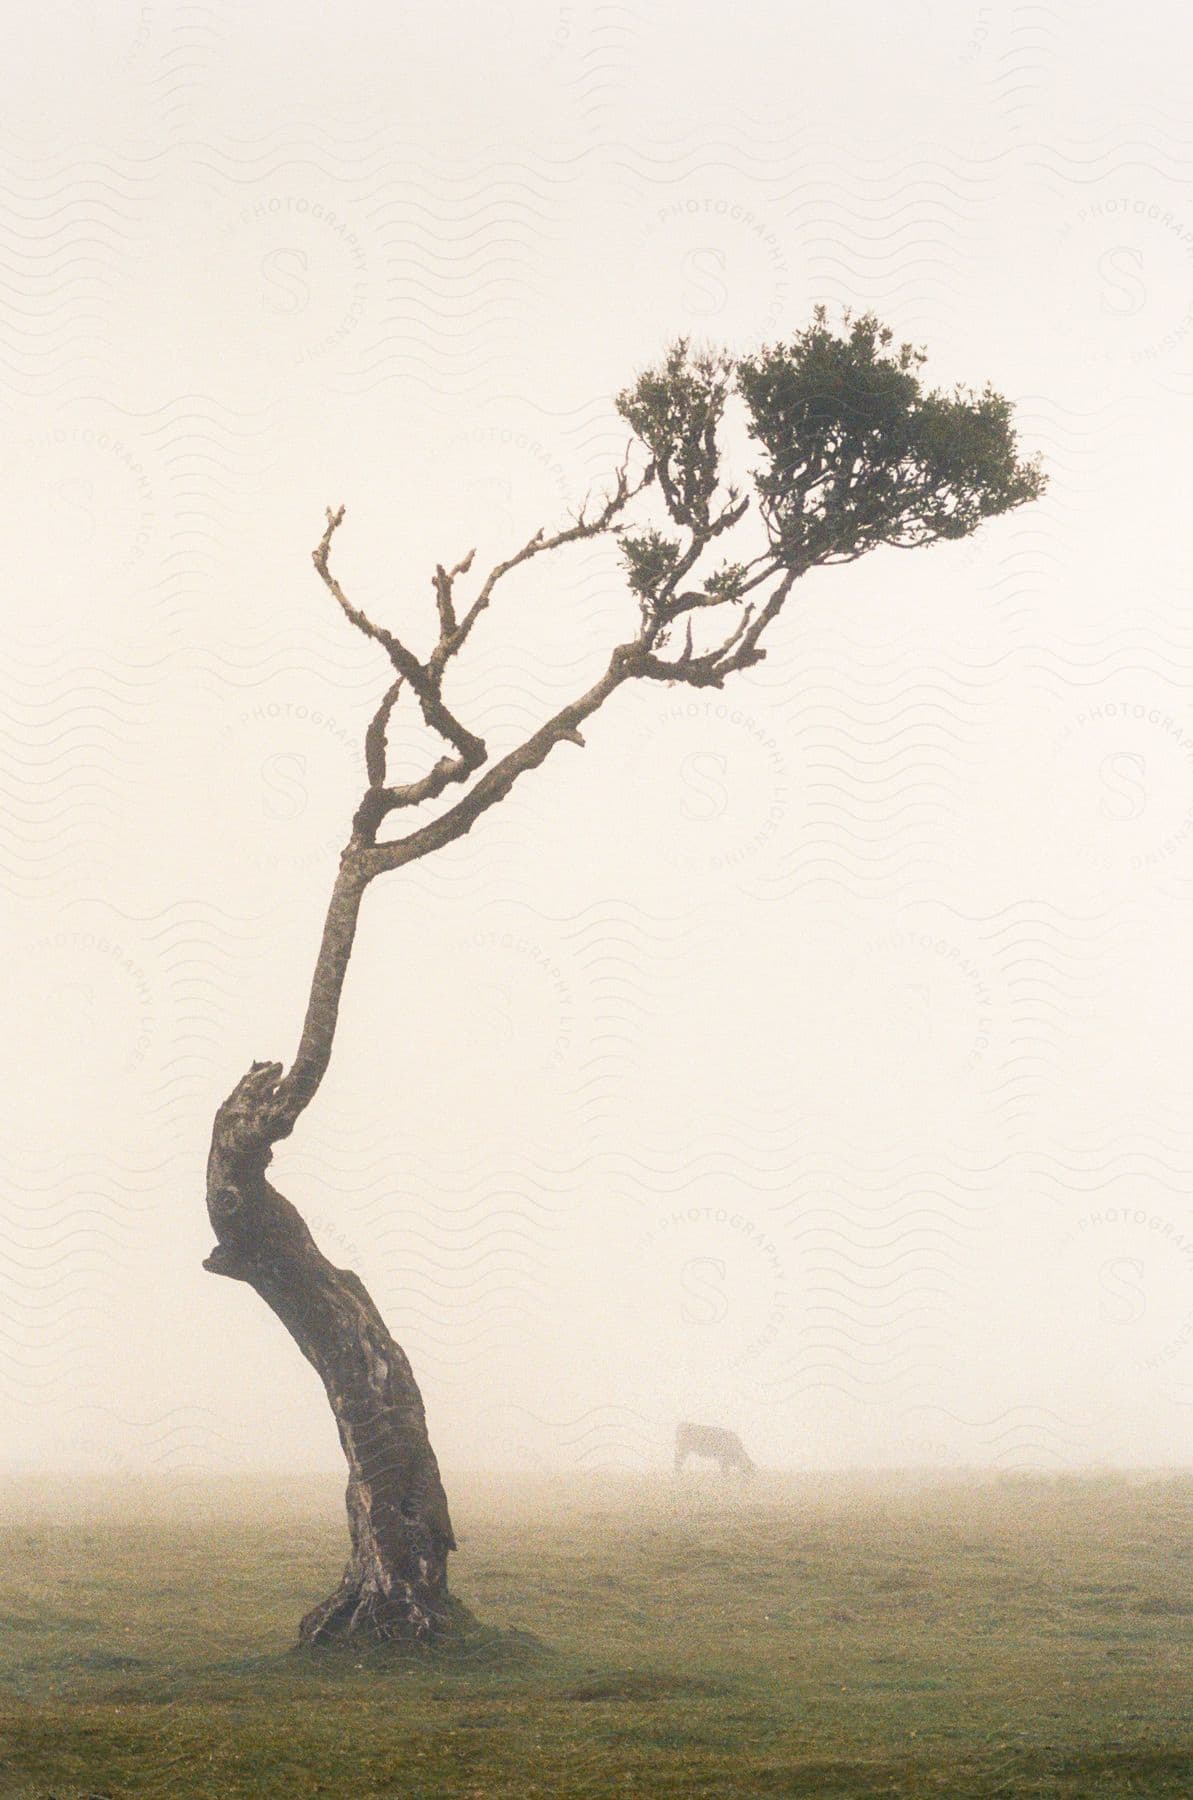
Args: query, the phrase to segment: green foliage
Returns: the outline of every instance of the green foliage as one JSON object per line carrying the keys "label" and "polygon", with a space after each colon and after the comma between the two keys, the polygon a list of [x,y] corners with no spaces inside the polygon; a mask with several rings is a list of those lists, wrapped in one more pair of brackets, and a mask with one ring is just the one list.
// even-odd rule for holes
{"label": "green foliage", "polygon": [[1036,462],[1019,460],[1010,403],[992,389],[925,392],[918,376],[925,354],[906,342],[893,349],[893,334],[870,314],[846,319],[846,330],[833,332],[821,307],[810,326],[786,345],[776,344],[738,363],[737,385],[747,407],[750,435],[765,451],[764,466],[752,472],[775,550],[786,568],[852,559],[884,543],[905,547],[968,536],[981,521],[1038,497],[1045,484]]}
{"label": "green foliage", "polygon": [[[919,377],[926,353],[907,342],[899,344],[873,314],[845,314],[841,330],[833,329],[822,306],[805,331],[738,360],[707,350],[694,355],[687,339],[677,341],[660,368],[648,371],[618,397],[618,409],[650,451],[670,517],[705,542],[742,515],[733,487],[726,510],[718,516],[712,506],[720,474],[718,432],[727,400],[735,390],[745,404],[749,435],[764,453],[762,463],[751,471],[775,568],[801,573],[813,566],[852,560],[883,544],[907,547],[967,537],[983,521],[1039,497],[1046,483],[1036,461],[1020,459],[1010,403],[993,389],[925,390]],[[643,599],[660,594],[675,570],[696,560],[655,531],[624,543],[631,585]],[[723,572],[700,590],[703,601],[738,598],[742,580]]]}
{"label": "green foliage", "polygon": [[733,381],[734,362],[727,354],[714,351],[692,352],[689,339],[677,340],[661,369],[646,372],[617,398],[616,407],[649,449],[657,477],[671,515],[677,523],[698,528],[708,525],[710,504],[719,478],[717,431]]}
{"label": "green foliage", "polygon": [[701,590],[702,594],[712,600],[731,601],[739,598],[748,572],[746,566],[739,562],[726,562],[706,579]]}
{"label": "green foliage", "polygon": [[638,536],[623,534],[620,538],[620,550],[626,566],[628,583],[632,591],[642,599],[651,599],[657,596],[665,582],[672,576],[678,563],[681,548],[678,542],[667,538],[657,530],[651,529]]}

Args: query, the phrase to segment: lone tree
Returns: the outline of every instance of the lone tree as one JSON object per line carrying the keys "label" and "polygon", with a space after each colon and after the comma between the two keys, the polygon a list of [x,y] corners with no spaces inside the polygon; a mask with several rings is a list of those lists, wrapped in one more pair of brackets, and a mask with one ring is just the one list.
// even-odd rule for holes
{"label": "lone tree", "polygon": [[[349,1636],[430,1640],[465,1615],[449,1595],[446,1559],[455,1546],[448,1506],[412,1367],[357,1275],[324,1257],[296,1208],[265,1179],[275,1145],[292,1132],[328,1067],[362,897],[372,881],[458,841],[560,744],[584,745],[581,728],[619,687],[636,680],[715,688],[765,657],[764,638],[800,577],[815,568],[852,561],[883,545],[911,547],[964,538],[982,522],[1038,497],[1045,482],[1035,462],[1020,460],[1008,402],[992,390],[925,391],[918,376],[924,355],[864,314],[831,329],[823,307],[801,334],[741,359],[676,342],[662,362],[617,396],[617,409],[640,443],[641,472],[632,475],[633,439],[609,493],[552,536],[540,529],[514,554],[494,566],[467,601],[458,592],[476,553],[433,573],[439,635],[426,658],[354,605],[331,570],[330,551],[345,510],[330,511],[312,561],[351,625],[376,643],[390,662],[390,682],[363,740],[367,779],[332,889],[298,1049],[291,1065],[256,1061],[215,1114],[206,1199],[217,1243],[203,1266],[249,1284],[278,1316],[323,1380],[347,1461],[350,1556],[337,1590],[304,1617],[299,1639],[313,1645]],[[497,760],[459,717],[445,691],[449,672],[504,578],[531,559],[601,533],[617,538],[638,620],[593,684]],[[722,541],[745,518],[751,497],[722,480],[720,438],[729,400],[739,404],[760,465],[751,472],[763,547],[745,560],[716,560]],[[443,751],[419,778],[394,785],[387,769],[388,722],[405,692]],[[390,817],[459,789],[453,802],[401,836],[379,835]],[[633,503],[650,488],[661,525],[628,521]]]}

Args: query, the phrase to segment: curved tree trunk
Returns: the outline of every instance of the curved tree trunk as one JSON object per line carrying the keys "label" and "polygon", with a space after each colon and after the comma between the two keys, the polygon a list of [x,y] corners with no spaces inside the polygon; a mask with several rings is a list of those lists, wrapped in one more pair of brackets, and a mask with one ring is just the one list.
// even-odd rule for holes
{"label": "curved tree trunk", "polygon": [[347,1500],[352,1552],[337,1591],[302,1619],[300,1640],[317,1644],[356,1632],[377,1638],[428,1639],[448,1629],[455,1611],[447,1587],[447,1557],[455,1543],[438,1466],[428,1435],[422,1400],[408,1359],[390,1334],[359,1277],[324,1258],[296,1208],[264,1177],[275,1143],[286,1136],[316,1091],[327,1065],[365,877],[352,845],[344,855],[329,910],[299,1051],[288,1075],[278,1063],[255,1063],[217,1111],[208,1166],[207,1205],[217,1244],[203,1265],[211,1272],[248,1282],[273,1310],[323,1379],[349,1467]]}
{"label": "curved tree trunk", "polygon": [[[207,1173],[207,1207],[217,1244],[203,1264],[210,1272],[248,1282],[274,1311],[323,1380],[349,1466],[347,1502],[352,1551],[338,1590],[302,1620],[300,1639],[317,1644],[352,1634],[427,1640],[470,1616],[447,1592],[447,1555],[456,1547],[439,1470],[428,1436],[422,1400],[407,1357],[391,1336],[359,1277],[328,1262],[299,1213],[264,1177],[276,1143],[288,1136],[317,1091],[328,1065],[363,893],[372,879],[453,843],[561,742],[584,743],[578,728],[636,668],[637,646],[618,646],[599,679],[481,777],[455,806],[402,839],[376,843],[377,827],[388,811],[433,797],[474,771],[484,759],[484,745],[458,726],[443,706],[436,677],[355,611],[326,572],[326,547],[342,515],[328,513],[328,531],[314,559],[352,620],[387,644],[399,673],[369,730],[365,754],[371,784],[356,815],[330,900],[298,1051],[288,1072],[280,1063],[254,1063],[216,1113]],[[413,682],[426,717],[459,751],[440,759],[429,774],[401,788],[384,787],[385,727],[401,678]],[[454,625],[449,575],[440,571],[448,593],[441,598],[447,656],[457,647],[481,603],[475,602],[466,625]],[[578,525],[557,541],[597,529]]]}

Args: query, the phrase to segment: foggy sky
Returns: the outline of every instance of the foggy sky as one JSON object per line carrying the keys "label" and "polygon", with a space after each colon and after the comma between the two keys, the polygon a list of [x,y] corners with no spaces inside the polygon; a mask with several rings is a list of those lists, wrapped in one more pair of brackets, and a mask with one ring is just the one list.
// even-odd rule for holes
{"label": "foggy sky", "polygon": [[[387,666],[339,617],[309,564],[327,504],[348,504],[334,563],[351,597],[425,646],[434,566],[476,546],[479,572],[600,489],[625,447],[612,396],[682,332],[743,351],[802,327],[816,303],[869,307],[928,350],[933,381],[995,382],[1051,476],[1045,500],[959,544],[810,575],[771,634],[769,659],[716,696],[654,686],[623,693],[458,846],[369,890],[327,1083],[274,1167],[328,1255],[360,1272],[413,1361],[445,1466],[661,1466],[680,1416],[735,1426],[760,1464],[1068,1467],[1186,1462],[1193,1409],[1193,960],[1193,638],[1187,454],[1193,381],[1193,177],[1186,14],[1116,5],[844,7],[508,4],[276,9],[216,5],[67,7],[23,19],[2,77],[0,283],[5,585],[3,1201],[0,1205],[0,1467],[166,1473],[340,1466],[319,1382],[252,1291],[207,1275],[203,1166],[212,1110],[252,1059],[292,1055],[328,889],[363,780],[361,740]],[[584,546],[509,578],[452,681],[462,716],[500,752],[588,681],[634,613],[609,547]]]}

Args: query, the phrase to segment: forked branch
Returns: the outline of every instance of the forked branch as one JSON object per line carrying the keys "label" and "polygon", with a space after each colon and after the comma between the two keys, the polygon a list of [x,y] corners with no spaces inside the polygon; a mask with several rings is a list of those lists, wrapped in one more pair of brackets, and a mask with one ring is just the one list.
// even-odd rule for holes
{"label": "forked branch", "polygon": [[587,511],[593,500],[588,496],[570,525],[549,536],[541,526],[515,554],[493,566],[460,623],[456,623],[453,596],[454,578],[471,567],[474,551],[446,576],[441,565],[436,570],[435,583],[441,623],[440,639],[429,661],[430,670],[441,675],[447,661],[461,650],[480,615],[488,608],[497,583],[515,568],[541,554],[570,543],[621,529],[616,522],[629,503],[653,482],[655,470],[649,462],[637,482],[631,482],[629,474],[629,450],[615,473],[614,491],[605,498],[591,518]]}
{"label": "forked branch", "polygon": [[[988,389],[980,395],[923,393],[916,376],[920,354],[900,346],[868,316],[845,320],[849,331],[835,336],[821,313],[795,340],[736,363],[722,353],[696,352],[681,338],[660,369],[646,372],[616,403],[648,454],[643,472],[632,479],[628,447],[608,494],[585,502],[571,523],[550,535],[541,527],[516,552],[493,566],[468,604],[458,600],[457,585],[473,568],[475,549],[432,576],[439,632],[426,660],[351,602],[330,567],[330,549],[345,509],[330,510],[312,561],[350,623],[384,649],[395,675],[365,735],[368,788],[358,808],[328,921],[298,1059],[278,1090],[304,1104],[321,1078],[361,893],[374,876],[417,860],[462,836],[560,743],[584,744],[580,726],[631,678],[716,688],[766,655],[763,639],[799,579],[811,569],[854,560],[882,543],[905,546],[965,536],[981,520],[1037,497],[1044,484],[1036,464],[1018,461],[1008,404]],[[542,553],[606,533],[618,538],[640,617],[637,633],[614,647],[605,670],[591,686],[488,768],[488,749],[444,701],[444,677],[505,575]],[[718,433],[727,400],[734,390],[745,402],[749,435],[762,449],[765,466],[752,472],[768,543],[759,555],[698,575],[704,554],[744,518],[750,500],[733,484],[722,485]],[[388,727],[404,686],[413,692],[424,721],[448,747],[425,772],[406,783],[391,783],[387,767]],[[467,790],[447,811],[398,838],[377,842],[386,815],[436,798],[454,784]],[[624,519],[631,502],[656,482],[677,538],[649,525],[629,534]],[[696,648],[694,625],[721,614],[726,622],[707,647]],[[671,643],[682,621],[683,644]]]}
{"label": "forked branch", "polygon": [[[372,842],[380,823],[390,811],[432,799],[453,782],[465,781],[488,757],[484,741],[468,730],[446,705],[441,694],[441,672],[426,665],[389,629],[378,625],[349,600],[339,580],[331,572],[329,560],[332,538],[346,516],[343,504],[337,510],[327,509],[326,529],[311,556],[317,571],[350,622],[385,650],[397,675],[366,732],[366,767],[370,785],[355,816],[355,833],[360,841]],[[454,754],[442,756],[427,773],[414,782],[398,785],[387,785],[387,736],[389,720],[404,681],[413,690],[426,724],[452,746]],[[452,622],[451,581],[471,563],[471,554],[449,574],[441,570],[440,617]]]}

